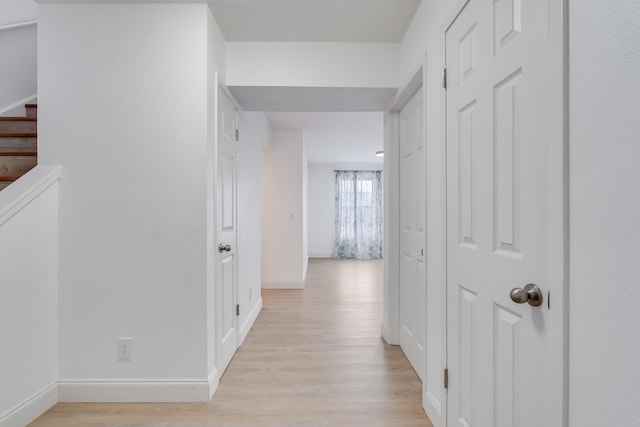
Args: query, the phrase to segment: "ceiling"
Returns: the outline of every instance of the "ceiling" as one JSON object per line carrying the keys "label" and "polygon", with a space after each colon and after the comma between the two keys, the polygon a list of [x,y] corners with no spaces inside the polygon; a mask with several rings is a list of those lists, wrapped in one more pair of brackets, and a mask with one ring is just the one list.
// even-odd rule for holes
{"label": "ceiling", "polygon": [[390,88],[351,88],[311,87],[283,87],[231,86],[230,89],[237,100],[245,111],[294,111],[307,112],[352,111],[383,111],[388,106],[389,100],[396,94],[396,89]]}
{"label": "ceiling", "polygon": [[212,11],[227,41],[309,42],[350,42],[397,43],[401,41],[421,0],[209,0]]}
{"label": "ceiling", "polygon": [[296,129],[304,131],[304,138],[307,154],[307,159],[311,163],[354,164],[382,164],[383,158],[375,156],[375,152],[383,149],[383,113],[379,112],[266,112],[267,117],[274,129]]}
{"label": "ceiling", "polygon": [[[207,0],[227,41],[282,42],[321,42],[396,43],[401,42],[421,0]],[[265,111],[273,128],[296,129],[303,131],[309,163],[380,164],[383,160],[374,154],[383,147],[383,111],[387,102],[395,94],[393,89],[320,88],[249,87],[229,87],[244,109],[250,111]]]}

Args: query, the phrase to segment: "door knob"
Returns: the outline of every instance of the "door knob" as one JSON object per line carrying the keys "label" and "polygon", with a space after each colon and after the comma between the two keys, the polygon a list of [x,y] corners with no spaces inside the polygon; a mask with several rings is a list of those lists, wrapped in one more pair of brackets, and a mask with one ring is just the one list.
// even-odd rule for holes
{"label": "door knob", "polygon": [[227,245],[220,244],[218,248],[218,249],[220,253],[225,252],[230,252],[231,250],[231,246],[227,244]]}
{"label": "door knob", "polygon": [[535,284],[530,283],[524,286],[524,288],[515,288],[511,290],[510,295],[511,300],[516,303],[520,304],[527,303],[533,306],[540,306],[543,301],[543,296],[542,292],[539,287]]}

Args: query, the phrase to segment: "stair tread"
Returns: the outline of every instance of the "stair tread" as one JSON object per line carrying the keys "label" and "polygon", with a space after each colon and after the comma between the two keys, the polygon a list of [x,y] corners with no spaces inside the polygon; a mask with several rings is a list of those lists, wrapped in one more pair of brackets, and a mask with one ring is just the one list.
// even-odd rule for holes
{"label": "stair tread", "polygon": [[0,132],[0,137],[37,137],[37,132]]}
{"label": "stair tread", "polygon": [[0,181],[15,181],[20,178],[20,176],[16,176],[14,175],[12,176],[0,176]]}
{"label": "stair tread", "polygon": [[0,116],[0,121],[31,121],[35,122],[37,121],[37,117],[16,116]]}
{"label": "stair tread", "polygon": [[27,157],[32,156],[37,156],[37,152],[35,151],[26,151],[22,152],[18,151],[0,151],[0,157],[21,156]]}

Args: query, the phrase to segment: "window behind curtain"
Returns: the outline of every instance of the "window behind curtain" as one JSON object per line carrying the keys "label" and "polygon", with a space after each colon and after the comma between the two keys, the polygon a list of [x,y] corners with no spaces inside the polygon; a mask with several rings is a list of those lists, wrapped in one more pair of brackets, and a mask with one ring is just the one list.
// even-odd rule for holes
{"label": "window behind curtain", "polygon": [[365,259],[379,259],[383,257],[383,214],[382,171],[335,171],[335,252],[334,257],[340,259],[346,258]]}

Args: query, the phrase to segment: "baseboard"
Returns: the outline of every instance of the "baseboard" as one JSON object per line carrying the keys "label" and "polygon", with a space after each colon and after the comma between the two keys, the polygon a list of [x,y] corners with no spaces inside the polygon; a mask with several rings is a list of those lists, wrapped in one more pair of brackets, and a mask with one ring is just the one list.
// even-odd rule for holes
{"label": "baseboard", "polygon": [[251,329],[257,318],[262,308],[262,296],[258,300],[251,311],[241,326],[239,339],[238,346],[242,345],[247,335]]}
{"label": "baseboard", "polygon": [[262,289],[304,289],[304,282],[262,282]]}
{"label": "baseboard", "polygon": [[217,387],[217,374],[208,379],[200,380],[162,380],[156,381],[130,380],[108,381],[104,380],[62,381],[58,382],[58,397],[60,402],[72,402],[113,403],[117,402],[130,403],[153,402],[209,402],[212,386],[214,392]]}
{"label": "baseboard", "polygon": [[399,340],[384,323],[382,323],[381,328],[381,334],[386,343],[390,345],[399,345]]}
{"label": "baseboard", "polygon": [[423,392],[423,408],[431,421],[434,427],[441,427],[443,424],[442,409],[440,405],[433,395],[428,392]]}
{"label": "baseboard", "polygon": [[318,258],[323,259],[332,259],[334,258],[334,254],[332,253],[310,253],[309,256],[310,259],[314,259]]}
{"label": "baseboard", "polygon": [[26,426],[53,406],[58,402],[58,383],[53,383],[29,398],[11,410],[4,414],[0,415],[0,427],[11,427]]}
{"label": "baseboard", "polygon": [[215,393],[219,385],[220,376],[220,372],[216,366],[211,373],[210,373],[208,381],[209,389],[209,395],[208,400],[212,400],[211,399]]}

